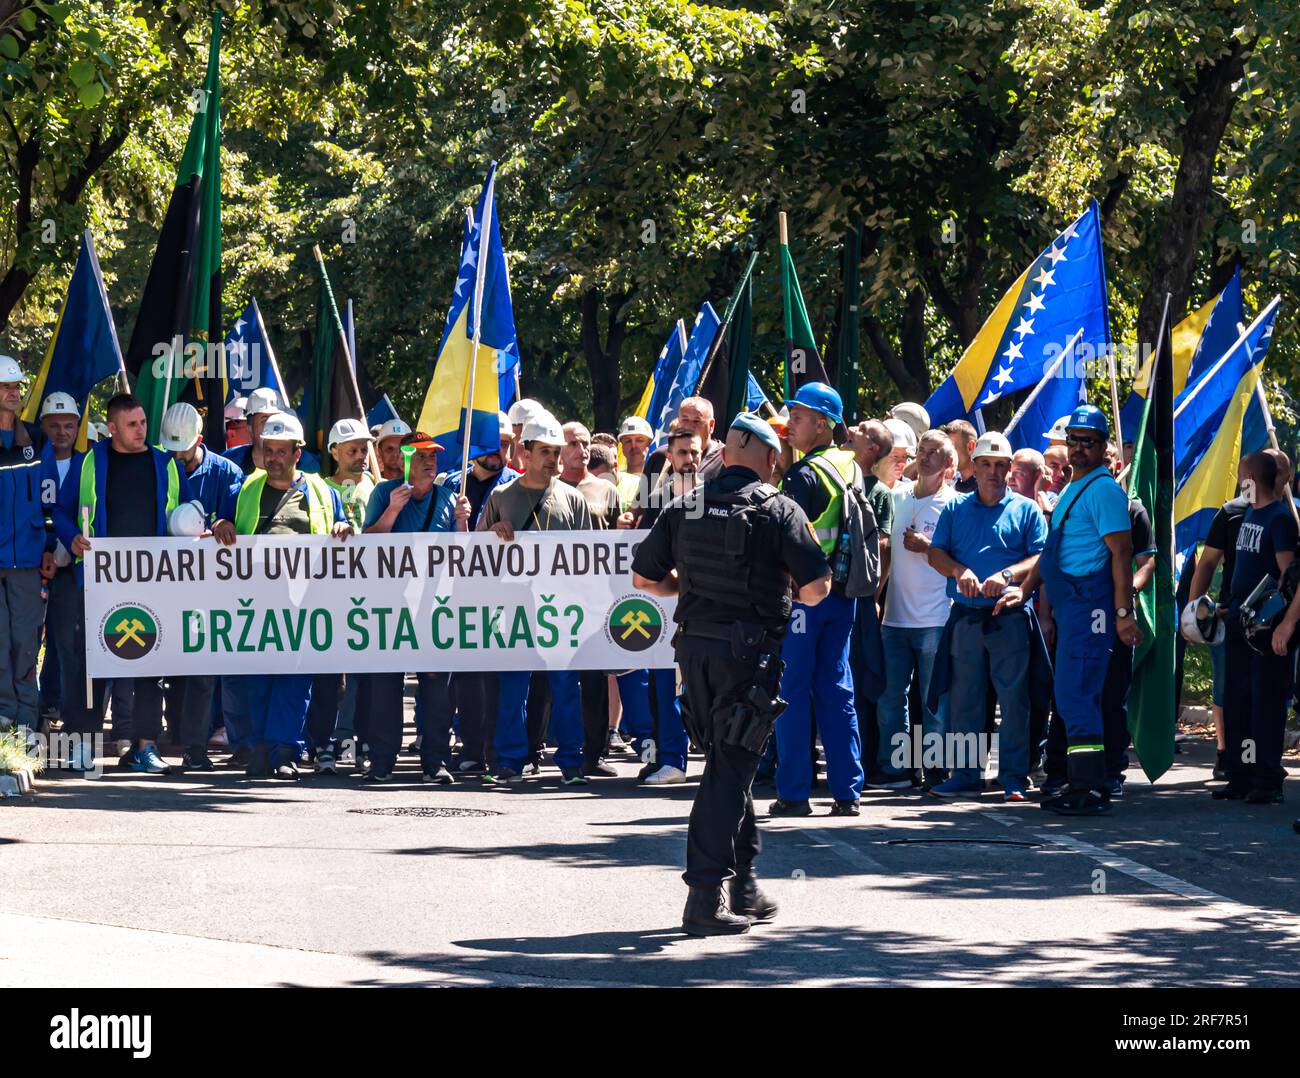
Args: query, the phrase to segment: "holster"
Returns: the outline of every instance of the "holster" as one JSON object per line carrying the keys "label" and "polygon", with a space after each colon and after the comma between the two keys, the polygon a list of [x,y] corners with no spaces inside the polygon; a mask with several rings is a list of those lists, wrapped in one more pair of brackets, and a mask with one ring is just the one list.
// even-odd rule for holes
{"label": "holster", "polygon": [[733,704],[724,717],[722,724],[722,743],[737,746],[755,755],[761,755],[771,735],[776,721],[789,704],[777,695],[784,663],[771,654],[761,654],[758,658],[755,680],[744,700]]}

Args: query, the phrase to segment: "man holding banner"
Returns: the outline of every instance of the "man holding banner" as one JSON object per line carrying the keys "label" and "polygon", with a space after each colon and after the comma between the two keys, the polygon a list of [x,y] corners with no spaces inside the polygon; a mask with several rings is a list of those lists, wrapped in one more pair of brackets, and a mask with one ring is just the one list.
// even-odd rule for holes
{"label": "man holding banner", "polygon": [[[240,490],[233,521],[219,520],[212,525],[213,536],[223,545],[234,545],[237,535],[287,535],[330,534],[342,540],[354,533],[337,493],[318,476],[298,470],[304,442],[303,429],[297,418],[284,412],[270,415],[261,431],[263,467],[250,475]],[[246,775],[290,780],[298,778],[297,760],[311,694],[312,675],[308,674],[250,675],[243,685],[250,753]]]}

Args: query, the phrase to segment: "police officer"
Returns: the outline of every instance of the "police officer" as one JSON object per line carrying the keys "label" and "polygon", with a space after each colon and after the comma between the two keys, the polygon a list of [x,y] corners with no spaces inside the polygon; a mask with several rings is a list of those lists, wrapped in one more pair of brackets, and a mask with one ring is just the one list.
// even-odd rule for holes
{"label": "police officer", "polygon": [[[683,678],[683,720],[705,753],[705,766],[688,826],[686,882],[690,889],[683,917],[683,930],[696,936],[747,932],[751,921],[771,920],[777,907],[758,890],[752,865],[761,848],[750,790],[761,753],[782,705],[777,695],[781,671],[780,650],[791,611],[791,581],[798,601],[812,608],[830,593],[830,568],[802,509],[770,484],[782,446],[771,426],[752,413],[740,413],[728,431],[723,471],[664,509],[633,558],[634,585],[657,596],[678,595],[676,656]],[[730,884],[730,904],[722,888]]]}
{"label": "police officer", "polygon": [[[842,583],[835,585],[826,601],[814,609],[798,610],[801,623],[790,635],[784,650],[786,665],[780,693],[790,704],[776,728],[777,766],[776,775],[777,799],[769,807],[769,815],[810,815],[809,794],[813,778],[811,743],[814,705],[818,735],[825,751],[828,783],[834,800],[830,815],[857,815],[864,776],[849,654],[855,615],[855,601],[845,595]],[[835,427],[843,421],[840,394],[824,383],[808,382],[789,399],[788,440],[804,456],[785,474],[782,491],[804,510],[828,565],[848,536],[845,527],[844,500],[849,485],[861,485],[861,473],[852,450],[836,448],[832,443]]]}
{"label": "police officer", "polygon": [[1133,541],[1127,494],[1104,465],[1109,428],[1105,415],[1093,405],[1080,405],[1065,421],[1071,478],[1055,505],[1045,548],[1019,588],[1009,587],[997,606],[1019,606],[1041,583],[1050,602],[1056,629],[1055,699],[1067,738],[1067,785],[1058,795],[1044,799],[1041,806],[1064,815],[1093,815],[1110,809],[1103,731],[1102,695],[1116,639],[1132,648],[1142,640],[1133,612]]}

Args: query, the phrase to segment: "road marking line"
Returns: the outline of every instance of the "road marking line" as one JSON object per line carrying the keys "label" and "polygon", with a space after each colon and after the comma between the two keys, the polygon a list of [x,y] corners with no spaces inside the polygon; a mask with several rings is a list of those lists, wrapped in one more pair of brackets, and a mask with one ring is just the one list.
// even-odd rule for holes
{"label": "road marking line", "polygon": [[1158,889],[1202,904],[1224,915],[1239,919],[1248,918],[1290,935],[1300,941],[1300,924],[1294,919],[1283,917],[1261,909],[1247,905],[1179,878],[1141,864],[1070,836],[1036,833],[1036,837],[1060,848],[1089,857],[1104,867],[1131,877]]}
{"label": "road marking line", "polygon": [[884,866],[854,846],[836,837],[828,831],[819,830],[806,830],[804,833],[830,848],[834,852],[854,866],[872,871],[885,872]]}

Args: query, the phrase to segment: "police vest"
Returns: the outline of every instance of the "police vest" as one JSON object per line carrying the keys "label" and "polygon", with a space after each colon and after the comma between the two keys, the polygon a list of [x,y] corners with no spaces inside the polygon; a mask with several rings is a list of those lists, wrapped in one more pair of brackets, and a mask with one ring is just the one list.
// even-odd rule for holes
{"label": "police vest", "polygon": [[[298,477],[305,483],[310,534],[329,534],[334,522],[333,496],[330,488],[320,476],[299,472]],[[247,535],[256,534],[259,522],[261,499],[268,477],[264,470],[259,469],[253,472],[241,487],[237,500],[234,524],[237,533]]]}
{"label": "police vest", "polygon": [[[85,539],[93,538],[97,508],[96,455],[92,450],[82,456],[79,478],[79,510],[78,527],[82,529]],[[178,506],[179,492],[179,478],[176,459],[168,455],[164,516],[164,521],[168,520],[172,511]]]}
{"label": "police vest", "polygon": [[[811,523],[817,540],[822,550],[828,557],[833,554],[840,535],[843,517],[841,486],[847,486],[854,481],[856,473],[856,458],[851,450],[829,448],[821,452],[804,458],[828,493],[828,503],[825,510]],[[832,467],[842,480],[842,485],[835,482],[827,472]]]}
{"label": "police vest", "polygon": [[718,603],[718,622],[733,618],[739,608],[763,620],[785,621],[791,614],[789,579],[780,556],[783,534],[782,526],[767,503],[780,492],[770,484],[754,483],[730,495],[716,490],[716,481],[711,481],[679,501],[684,517],[676,531],[674,558],[680,578],[680,591]]}

